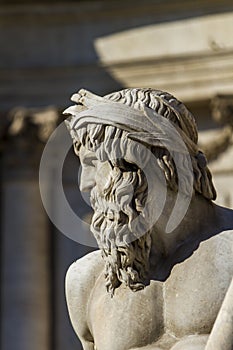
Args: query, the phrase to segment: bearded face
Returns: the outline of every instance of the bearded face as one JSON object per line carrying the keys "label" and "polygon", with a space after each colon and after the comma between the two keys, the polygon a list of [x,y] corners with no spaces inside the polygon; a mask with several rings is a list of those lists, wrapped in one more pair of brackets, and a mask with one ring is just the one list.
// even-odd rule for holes
{"label": "bearded face", "polygon": [[94,210],[91,226],[91,230],[95,237],[105,262],[105,268],[106,288],[112,295],[119,284],[124,284],[135,291],[143,288],[149,265],[149,258],[151,243],[150,232],[146,231],[145,221],[141,214],[142,209],[147,196],[145,185],[142,172],[134,166],[130,167],[129,165],[124,169],[116,166],[112,166],[110,161],[101,162],[96,159],[94,153],[86,150],[82,147],[80,151],[80,159],[84,170],[81,179],[82,187],[91,192],[91,204]]}

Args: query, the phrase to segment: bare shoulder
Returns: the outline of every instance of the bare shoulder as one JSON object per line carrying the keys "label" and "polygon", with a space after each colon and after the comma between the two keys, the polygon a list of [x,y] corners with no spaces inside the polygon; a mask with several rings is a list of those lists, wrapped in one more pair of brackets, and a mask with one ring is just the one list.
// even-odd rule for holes
{"label": "bare shoulder", "polygon": [[220,239],[227,240],[231,245],[233,242],[233,229],[229,229],[231,230],[224,230],[216,236],[219,237]]}
{"label": "bare shoulder", "polygon": [[87,322],[87,310],[89,298],[92,290],[94,286],[97,279],[104,267],[103,261],[101,256],[101,252],[99,250],[88,254],[74,262],[69,268],[66,275],[66,281],[65,285],[66,293],[66,297],[70,318],[75,331],[79,337],[82,342],[91,341],[91,334],[90,334]]}
{"label": "bare shoulder", "polygon": [[90,293],[99,275],[104,267],[103,261],[101,257],[101,253],[99,250],[90,253],[79,259],[72,264],[69,268],[66,274],[66,295],[68,303],[72,302],[72,303],[76,302],[77,297],[79,299],[81,295],[85,293],[85,296]]}
{"label": "bare shoulder", "polygon": [[79,259],[72,264],[70,266],[66,274],[66,287],[69,288],[77,287],[77,285],[85,283],[95,283],[95,282],[104,266],[100,250],[99,250],[92,252]]}
{"label": "bare shoulder", "polygon": [[221,258],[229,263],[233,266],[233,229],[229,229],[231,230],[224,230],[216,235],[212,237],[204,243],[201,244],[207,249],[209,247],[214,250],[215,254],[215,258]]}

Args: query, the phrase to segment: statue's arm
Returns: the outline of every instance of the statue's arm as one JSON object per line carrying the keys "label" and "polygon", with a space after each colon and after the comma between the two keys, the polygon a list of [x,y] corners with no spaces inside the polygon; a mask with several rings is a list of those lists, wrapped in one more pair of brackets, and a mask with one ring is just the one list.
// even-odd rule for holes
{"label": "statue's arm", "polygon": [[92,335],[88,325],[87,314],[87,308],[89,297],[97,279],[103,268],[103,262],[99,251],[95,251],[87,255],[73,263],[69,268],[66,275],[66,296],[68,308],[69,313],[72,325],[83,346],[84,350],[94,350],[94,343]]}
{"label": "statue's arm", "polygon": [[216,349],[233,350],[233,277],[225,297],[217,317],[211,333],[208,340],[205,350],[218,350]]}

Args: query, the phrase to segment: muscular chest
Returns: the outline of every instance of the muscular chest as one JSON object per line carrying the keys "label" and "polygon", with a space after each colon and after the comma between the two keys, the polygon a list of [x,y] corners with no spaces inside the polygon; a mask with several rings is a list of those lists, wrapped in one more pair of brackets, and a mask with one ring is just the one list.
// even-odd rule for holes
{"label": "muscular chest", "polygon": [[193,255],[182,263],[174,266],[171,274],[165,283],[164,294],[164,321],[167,328],[172,330],[173,333],[179,336],[183,336],[189,334],[199,333],[206,334],[210,332],[231,280],[233,273],[233,246],[232,233],[229,232],[217,237],[213,237],[207,241],[201,243],[200,247],[193,254]]}
{"label": "muscular chest", "polygon": [[[179,338],[186,335],[198,333],[202,334],[209,333],[211,329],[233,274],[233,262],[232,245],[227,240],[204,242],[193,255],[182,263],[174,266],[170,276],[165,282],[152,281],[145,289],[136,293],[123,286],[117,289],[113,298],[105,292],[104,277],[100,276],[93,291],[89,305],[89,316],[90,327],[97,345],[102,350],[108,349],[117,350],[127,350],[134,347],[144,346],[157,341],[166,329],[174,334]],[[117,339],[116,348],[113,347],[114,339]]]}
{"label": "muscular chest", "polygon": [[[100,277],[92,294],[88,310],[88,315],[91,331],[93,335],[97,349],[106,350],[127,350],[134,347],[143,346],[146,344],[151,343],[163,333],[163,292],[161,283],[154,283],[143,290],[136,292],[132,292],[129,288],[122,285],[116,290],[113,298],[106,293],[103,276]],[[156,299],[156,303],[152,302]]]}

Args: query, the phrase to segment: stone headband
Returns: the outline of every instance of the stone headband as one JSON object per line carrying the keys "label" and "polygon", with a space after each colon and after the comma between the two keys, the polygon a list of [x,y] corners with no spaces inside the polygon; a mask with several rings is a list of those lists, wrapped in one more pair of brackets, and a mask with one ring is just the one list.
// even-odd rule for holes
{"label": "stone headband", "polygon": [[181,128],[162,116],[152,109],[147,107],[142,102],[139,106],[139,110],[120,103],[109,100],[91,93],[83,89],[78,93],[73,95],[71,100],[78,104],[65,109],[64,114],[69,114],[73,117],[66,121],[67,126],[71,132],[75,134],[75,130],[80,128],[87,124],[95,123],[96,124],[101,124],[112,125],[130,132],[127,137],[144,143],[150,146],[158,146],[167,148],[171,152],[176,152],[186,154],[188,153],[192,156],[197,156],[198,152],[197,146],[185,133]]}

